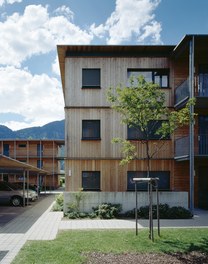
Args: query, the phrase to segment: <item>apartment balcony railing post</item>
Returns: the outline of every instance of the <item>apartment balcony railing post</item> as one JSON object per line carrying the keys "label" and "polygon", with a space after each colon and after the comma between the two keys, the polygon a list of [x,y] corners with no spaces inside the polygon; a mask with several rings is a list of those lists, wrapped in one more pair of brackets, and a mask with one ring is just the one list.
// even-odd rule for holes
{"label": "apartment balcony railing post", "polygon": [[[192,117],[194,112],[194,106],[192,105],[190,105],[190,116],[189,135],[189,146],[190,144],[189,153],[190,161],[189,159],[190,165],[189,164],[190,177],[190,210],[192,213],[193,215],[194,207],[194,122]],[[193,36],[189,44],[189,89],[190,99],[194,98],[194,36]]]}

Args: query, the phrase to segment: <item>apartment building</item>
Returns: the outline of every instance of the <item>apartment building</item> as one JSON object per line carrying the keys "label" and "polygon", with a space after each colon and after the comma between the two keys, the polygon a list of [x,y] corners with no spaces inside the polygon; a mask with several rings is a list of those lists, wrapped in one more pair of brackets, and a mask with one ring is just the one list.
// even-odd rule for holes
{"label": "apartment building", "polygon": [[[124,167],[118,165],[123,156],[119,145],[110,143],[112,138],[117,137],[132,140],[136,145],[143,139],[133,133],[127,126],[122,124],[119,114],[112,109],[106,99],[106,92],[109,87],[114,87],[120,84],[127,87],[129,75],[143,75],[147,81],[159,84],[166,97],[166,105],[171,109],[181,109],[190,97],[196,97],[195,111],[197,114],[196,123],[177,131],[174,135],[160,143],[155,135],[151,137],[151,148],[154,148],[155,144],[163,144],[151,161],[151,177],[159,177],[159,191],[176,197],[181,193],[187,193],[187,207],[193,202],[195,207],[208,208],[208,115],[208,35],[186,35],[178,45],[170,45],[150,46],[146,45],[130,46],[101,46],[61,45],[57,46],[65,104],[65,151],[66,191],[77,191],[81,188],[85,191],[112,193],[129,193],[134,190],[133,177],[147,177],[147,164],[144,147],[140,144],[138,149],[140,158],[134,160]],[[143,191],[147,190],[147,186],[141,184],[138,190]]]}
{"label": "apartment building", "polygon": [[[32,184],[38,185],[42,187],[42,189],[57,189],[60,185],[60,179],[61,175],[64,175],[64,166],[63,162],[64,158],[64,140],[39,140],[29,139],[25,140],[21,139],[6,139],[0,141],[0,154],[4,155],[16,160],[26,163],[43,170],[48,171],[47,175],[37,175],[31,171],[25,176],[29,177],[29,182]],[[2,171],[0,174],[0,179],[11,182],[21,182],[23,179],[23,175],[11,171],[6,173]]]}

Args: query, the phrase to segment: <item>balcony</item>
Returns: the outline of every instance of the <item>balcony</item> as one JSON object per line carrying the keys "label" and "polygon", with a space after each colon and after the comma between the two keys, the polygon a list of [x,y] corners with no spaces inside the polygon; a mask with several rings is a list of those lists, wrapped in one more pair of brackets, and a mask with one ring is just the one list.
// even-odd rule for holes
{"label": "balcony", "polygon": [[179,104],[181,105],[184,105],[187,101],[189,98],[189,81],[188,79],[186,80],[179,85],[176,89],[175,94],[175,108],[176,106],[176,109]]}
{"label": "balcony", "polygon": [[[208,135],[202,134],[200,135],[195,135],[194,140],[194,156],[197,158],[208,158]],[[179,161],[185,160],[189,160],[189,136],[186,136],[176,139],[175,144],[175,160],[181,160]]]}
{"label": "balcony", "polygon": [[[197,100],[196,99],[196,103],[195,107],[198,108],[207,108],[208,106],[208,74],[204,74],[202,79],[201,74],[200,74],[197,79],[198,85],[197,83],[194,87],[194,95]],[[184,81],[176,88],[175,93],[175,105],[176,109],[179,108],[183,107],[188,100],[189,98],[189,79],[187,79]],[[196,84],[196,79],[195,82]]]}

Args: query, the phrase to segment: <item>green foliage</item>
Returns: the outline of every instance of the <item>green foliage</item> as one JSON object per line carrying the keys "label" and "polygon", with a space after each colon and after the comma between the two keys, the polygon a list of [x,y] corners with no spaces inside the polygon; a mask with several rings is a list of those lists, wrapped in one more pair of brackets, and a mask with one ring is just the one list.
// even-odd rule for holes
{"label": "green foliage", "polygon": [[[189,219],[193,217],[193,216],[190,211],[186,209],[183,207],[169,207],[169,205],[167,204],[160,204],[159,207],[159,211],[160,219]],[[149,206],[143,206],[138,209],[138,217],[144,219],[148,219],[149,217]],[[134,209],[125,213],[125,216],[128,217],[134,218],[135,216],[135,209]],[[152,210],[153,214],[153,218],[156,219],[157,217],[157,206],[155,205],[153,205]]]}
{"label": "green foliage", "polygon": [[71,219],[86,218],[95,219],[93,218],[108,219],[117,218],[122,209],[122,206],[119,204],[104,203],[94,208],[92,208],[93,210],[93,212],[89,213],[84,212],[80,212],[80,211],[77,206],[76,203],[71,203],[68,207],[68,212],[64,215]]}
{"label": "green foliage", "polygon": [[70,219],[74,219],[85,218],[89,217],[89,214],[84,212],[70,211],[64,215],[66,216]]}
{"label": "green foliage", "polygon": [[191,218],[193,217],[190,211],[182,207],[178,206],[179,207],[173,207],[169,209],[168,216],[169,219],[182,219]]}
{"label": "green foliage", "polygon": [[57,195],[56,194],[56,198],[55,203],[52,208],[53,211],[63,211],[64,200],[63,197],[63,193],[61,193]]}
{"label": "green foliage", "polygon": [[74,195],[74,201],[72,201],[72,202],[68,204],[68,210],[67,215],[71,218],[70,216],[73,216],[74,219],[74,215],[75,216],[78,216],[76,217],[75,218],[79,218],[80,212],[80,204],[82,200],[83,200],[85,195],[82,191],[81,188],[79,192],[75,192]]}
{"label": "green foliage", "polygon": [[108,203],[104,203],[102,204],[97,207],[93,208],[94,213],[100,218],[103,219],[110,219],[118,217],[119,213],[121,212],[122,208],[121,204],[114,204]]}
{"label": "green foliage", "polygon": [[[184,108],[178,111],[170,110],[165,104],[166,102],[165,95],[158,85],[146,82],[143,76],[139,76],[138,78],[130,78],[130,87],[123,87],[120,85],[115,88],[109,88],[107,92],[107,99],[111,104],[113,109],[114,109],[121,114],[121,119],[122,123],[126,124],[130,127],[141,130],[145,136],[145,140],[140,141],[146,145],[146,158],[149,161],[161,147],[156,147],[151,151],[149,147],[149,140],[153,134],[160,136],[158,140],[167,138],[178,128],[188,124],[190,120],[194,118],[194,115],[190,117],[190,106],[194,105],[195,101],[191,99]],[[122,166],[135,158],[139,158],[134,145],[126,140],[116,138],[112,141],[115,143],[120,143],[122,146],[122,153],[124,154],[124,158],[121,162]],[[162,123],[161,127],[156,130],[155,125],[153,121],[159,121]],[[149,162],[148,164],[148,170],[149,168]]]}

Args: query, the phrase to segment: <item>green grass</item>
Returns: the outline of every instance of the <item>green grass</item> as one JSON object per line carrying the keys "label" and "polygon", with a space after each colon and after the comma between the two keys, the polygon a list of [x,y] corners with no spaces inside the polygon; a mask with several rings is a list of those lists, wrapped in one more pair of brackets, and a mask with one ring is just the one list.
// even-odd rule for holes
{"label": "green grass", "polygon": [[148,237],[148,229],[144,229],[139,232],[137,237],[135,234],[135,230],[130,230],[126,231],[122,230],[96,231],[67,231],[59,233],[56,239],[52,241],[31,241],[27,242],[13,262],[13,264],[31,264],[33,263],[38,264],[42,263],[47,264],[63,264],[84,263],[85,258],[81,253],[88,252],[98,252],[109,253],[109,252],[117,254],[122,253],[148,252],[159,253],[202,251],[208,254],[208,229],[161,229],[161,237],[158,237],[155,229],[155,240],[153,243]]}

